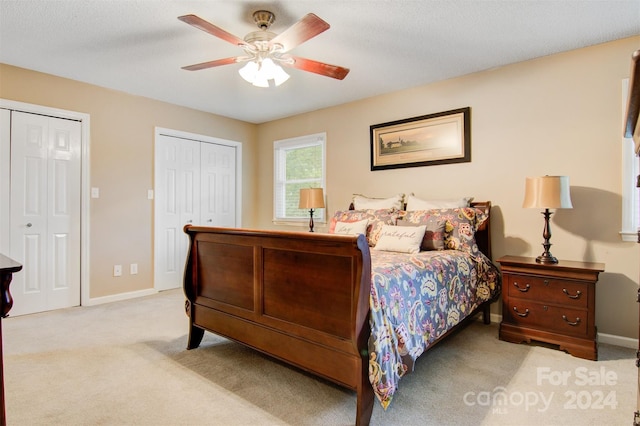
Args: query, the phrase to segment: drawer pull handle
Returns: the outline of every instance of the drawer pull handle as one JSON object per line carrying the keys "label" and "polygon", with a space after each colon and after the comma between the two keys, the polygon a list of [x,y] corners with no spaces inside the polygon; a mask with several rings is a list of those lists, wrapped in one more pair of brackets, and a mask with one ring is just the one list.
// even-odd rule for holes
{"label": "drawer pull handle", "polygon": [[521,292],[525,292],[529,291],[530,287],[530,284],[527,283],[524,288],[521,288],[517,282],[513,282],[514,286]]}
{"label": "drawer pull handle", "polygon": [[577,317],[575,322],[571,322],[567,319],[566,315],[563,315],[562,317],[564,321],[568,324],[572,326],[577,326],[581,321],[582,320],[578,317]]}
{"label": "drawer pull handle", "polygon": [[522,313],[518,312],[517,306],[516,308],[515,305],[513,309],[516,314],[521,317],[527,317],[529,314],[529,310],[530,309],[526,308],[524,313]]}
{"label": "drawer pull handle", "polygon": [[563,293],[567,295],[569,298],[574,299],[578,299],[580,298],[582,293],[580,290],[576,291],[576,294],[574,295],[570,295],[566,288],[563,288]]}

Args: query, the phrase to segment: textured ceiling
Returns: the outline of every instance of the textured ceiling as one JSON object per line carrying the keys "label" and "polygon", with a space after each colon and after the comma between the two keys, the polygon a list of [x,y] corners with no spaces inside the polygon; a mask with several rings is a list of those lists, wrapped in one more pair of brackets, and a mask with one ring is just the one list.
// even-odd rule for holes
{"label": "textured ceiling", "polygon": [[[0,62],[43,72],[250,122],[259,123],[551,54],[640,34],[640,1],[554,0],[431,1],[371,0],[228,1],[154,0],[0,0]],[[289,68],[290,80],[278,88],[256,88],[242,80],[237,72],[241,65],[237,64],[193,72],[181,70],[181,66],[243,54],[241,49],[181,22],[176,17],[186,14],[195,14],[241,38],[257,29],[250,15],[257,9],[268,9],[277,15],[271,31],[280,33],[311,11],[332,25],[330,29],[292,50],[291,54],[350,68],[352,72],[341,81]]]}

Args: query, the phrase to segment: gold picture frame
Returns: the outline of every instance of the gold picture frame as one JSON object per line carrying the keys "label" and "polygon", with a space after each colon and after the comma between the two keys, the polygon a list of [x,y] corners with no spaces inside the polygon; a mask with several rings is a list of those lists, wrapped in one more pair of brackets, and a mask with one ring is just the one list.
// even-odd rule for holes
{"label": "gold picture frame", "polygon": [[370,126],[371,160],[371,171],[379,170],[467,162],[471,162],[470,119],[470,107],[464,108],[374,125]]}

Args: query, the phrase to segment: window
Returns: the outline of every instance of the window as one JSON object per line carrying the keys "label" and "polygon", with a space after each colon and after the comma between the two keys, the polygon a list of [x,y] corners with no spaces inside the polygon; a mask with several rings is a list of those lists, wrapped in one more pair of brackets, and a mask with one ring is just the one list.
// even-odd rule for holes
{"label": "window", "polygon": [[[623,241],[637,241],[638,237],[637,232],[640,225],[640,213],[638,188],[636,186],[636,178],[640,173],[639,160],[635,153],[634,141],[630,138],[623,138],[622,161],[622,229],[621,234]],[[628,79],[624,79],[622,83],[623,117],[626,113],[626,106],[628,94]]]}
{"label": "window", "polygon": [[[274,221],[299,222],[307,222],[309,218],[308,210],[298,208],[299,198],[299,192],[300,188],[317,187],[325,188],[325,154],[326,132],[278,141],[274,141]],[[314,219],[324,223],[325,217],[325,209],[316,209],[314,213]]]}

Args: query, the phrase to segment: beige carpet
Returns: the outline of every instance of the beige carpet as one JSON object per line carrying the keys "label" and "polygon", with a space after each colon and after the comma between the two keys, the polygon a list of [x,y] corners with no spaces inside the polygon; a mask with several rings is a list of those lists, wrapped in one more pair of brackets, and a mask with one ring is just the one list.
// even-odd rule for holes
{"label": "beige carpet", "polygon": [[[186,351],[187,318],[184,314],[182,292],[175,290],[139,299],[91,307],[75,308],[3,320],[7,419],[9,425],[345,425],[353,423],[355,416],[355,394],[301,372],[237,344],[208,333],[199,349]],[[376,403],[372,419],[372,425],[631,425],[636,402],[637,371],[634,350],[600,344],[600,360],[596,362],[579,359],[559,351],[540,346],[518,345],[499,341],[497,324],[486,326],[477,321],[419,358],[415,372],[405,377],[391,406],[386,412]]]}

